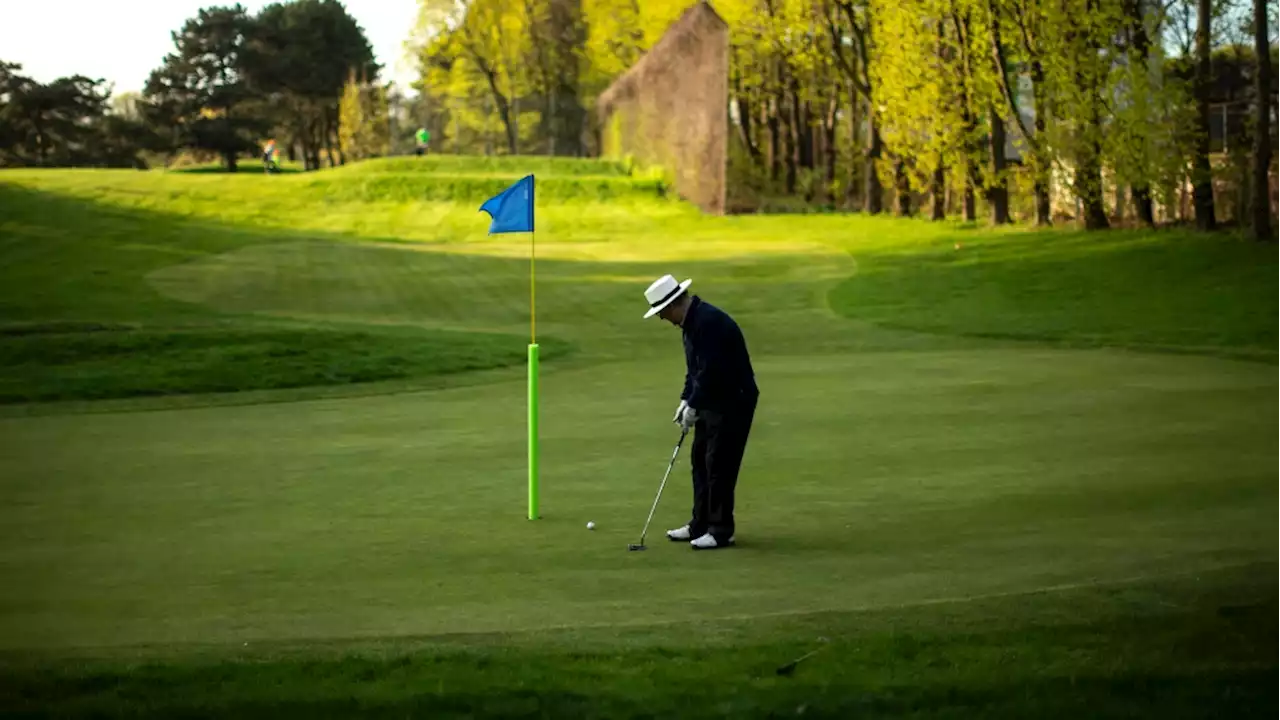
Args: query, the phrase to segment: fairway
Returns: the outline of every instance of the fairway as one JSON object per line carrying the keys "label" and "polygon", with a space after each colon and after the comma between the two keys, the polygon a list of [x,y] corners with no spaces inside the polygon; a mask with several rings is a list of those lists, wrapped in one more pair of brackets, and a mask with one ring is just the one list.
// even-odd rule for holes
{"label": "fairway", "polygon": [[[1143,652],[1137,629],[1164,611],[1162,590],[1260,609],[1241,634],[1275,637],[1277,380],[1276,248],[1168,231],[1092,236],[1071,231],[971,230],[952,224],[855,216],[706,217],[601,163],[547,165],[537,236],[538,343],[542,344],[542,519],[525,520],[524,347],[529,338],[528,238],[486,235],[487,217],[474,208],[524,170],[434,157],[438,181],[400,160],[283,177],[112,171],[6,171],[0,175],[0,341],[8,391],[0,401],[0,656],[32,678],[1,688],[15,707],[45,661],[158,654],[180,664],[190,647],[232,653],[421,642],[483,648],[509,640],[513,668],[556,646],[645,657],[650,642],[696,654],[707,644],[783,652],[804,651],[817,634],[831,634],[846,660],[806,660],[826,685],[811,709],[843,715],[841,662],[905,669],[882,682],[910,686],[933,667],[896,647],[879,661],[841,643],[847,634],[978,625],[975,634],[1065,623],[1129,623],[1136,637],[1107,646],[1112,630],[1091,629],[1090,654]],[[738,548],[700,554],[661,535],[689,519],[689,456],[682,453],[653,521],[646,553],[631,553],[679,432],[671,422],[684,374],[679,330],[643,315],[645,285],[668,271],[741,323],[762,393],[738,488]],[[717,707],[714,717],[795,709],[790,692],[750,686],[751,708]],[[1214,666],[1273,682],[1274,645]],[[126,338],[101,345],[88,366],[73,359],[94,332]],[[1188,670],[1152,651],[1150,671],[1166,679]],[[609,701],[620,715],[645,714],[624,691]],[[1119,609],[1088,599],[1137,587]],[[1058,680],[1079,673],[1051,659],[1036,667]],[[973,653],[974,677],[1009,661]],[[29,347],[73,358],[35,367]],[[222,342],[246,349],[209,359],[202,348]],[[1217,680],[1205,680],[1201,709],[1214,707]],[[720,657],[713,683],[736,671]],[[604,684],[630,675],[600,668]],[[1238,712],[1267,714],[1244,697]]]}

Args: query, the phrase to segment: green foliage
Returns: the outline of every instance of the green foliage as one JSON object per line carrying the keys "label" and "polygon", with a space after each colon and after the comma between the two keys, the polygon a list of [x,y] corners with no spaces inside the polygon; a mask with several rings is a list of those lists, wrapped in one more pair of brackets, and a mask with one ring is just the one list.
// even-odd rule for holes
{"label": "green foliage", "polygon": [[79,75],[59,78],[45,85],[20,74],[21,65],[0,61],[0,167],[29,166],[133,167],[143,165],[139,152],[155,145],[154,133],[142,121],[135,108],[126,113],[112,111],[109,101],[109,93],[102,81]]}
{"label": "green foliage", "polygon": [[242,6],[202,8],[194,18],[188,19],[180,30],[174,33],[175,52],[165,56],[162,66],[151,73],[144,92],[151,122],[165,129],[175,147],[192,147],[220,154],[228,171],[236,171],[236,156],[256,149],[256,136],[264,130],[265,122],[262,116],[246,112],[244,106],[253,96],[247,77],[249,73],[247,39],[252,31],[253,20]]}
{"label": "green foliage", "polygon": [[357,80],[353,72],[345,85],[339,107],[339,121],[338,138],[344,155],[350,159],[360,160],[388,155],[390,148],[390,134],[386,88]]}
{"label": "green foliage", "polygon": [[338,145],[338,105],[345,81],[351,73],[371,82],[376,79],[378,67],[362,30],[338,0],[295,0],[267,5],[255,16],[240,6],[201,9],[175,36],[176,52],[166,56],[163,65],[152,73],[143,96],[149,120],[167,131],[171,148],[193,148],[217,152],[228,170],[235,170],[238,155],[260,151],[259,141],[268,135],[282,135],[281,147],[298,147],[307,170],[320,167],[320,151]]}

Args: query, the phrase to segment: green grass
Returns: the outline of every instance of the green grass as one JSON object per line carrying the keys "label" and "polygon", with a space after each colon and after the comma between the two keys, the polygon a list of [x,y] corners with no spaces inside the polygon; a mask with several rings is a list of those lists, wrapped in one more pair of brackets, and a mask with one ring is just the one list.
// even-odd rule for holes
{"label": "green grass", "polygon": [[[890,608],[702,624],[375,641],[136,650],[126,655],[90,655],[76,662],[12,665],[0,685],[0,701],[13,708],[68,715],[117,714],[126,709],[135,716],[336,717],[370,716],[491,717],[667,717],[695,711],[700,717],[784,716],[1079,717],[1267,717],[1273,710],[1275,598],[1250,576],[1266,567],[1242,567],[1202,576]],[[778,675],[778,668],[814,650],[789,676]],[[1224,655],[1205,655],[1206,648],[1226,648]]]}
{"label": "green grass", "polygon": [[[0,328],[0,403],[120,398],[197,393],[219,393],[361,383],[468,372],[522,363],[526,356],[519,336],[438,330],[394,334],[314,328],[259,328],[135,329],[124,326],[96,326],[87,331],[83,326],[39,326]],[[542,355],[553,360],[566,348],[561,343],[550,343]]]}
{"label": "green grass", "polygon": [[518,177],[531,173],[558,177],[592,175],[605,175],[622,176],[627,174],[623,164],[609,160],[540,156],[514,156],[506,155],[482,157],[441,154],[430,154],[423,156],[410,156],[382,158],[340,167],[336,172],[350,175],[411,172],[418,173],[471,174],[506,174]]}
{"label": "green grass", "polygon": [[[524,520],[524,344],[528,341],[528,237],[487,235],[479,198],[424,202],[367,190],[370,175],[406,182],[412,158],[303,176],[27,171],[0,173],[0,345],[7,357],[68,351],[95,370],[10,382],[82,398],[106,386],[144,388],[177,373],[187,388],[229,370],[222,354],[243,350],[237,376],[252,384],[333,367],[404,371],[392,380],[120,400],[19,403],[0,410],[0,707],[37,716],[403,716],[795,716],[1064,716],[1240,717],[1274,715],[1276,344],[1276,248],[1176,232],[1121,234],[968,230],[955,225],[846,216],[712,218],[654,196],[540,202],[537,247],[538,341],[553,351],[542,369],[542,519]],[[688,455],[682,456],[653,521],[647,553],[630,553],[669,456],[683,363],[677,330],[642,318],[644,286],[663,272],[694,278],[694,290],[734,314],[747,336],[763,393],[738,492],[739,548],[705,555],[662,541],[660,532],[687,519]],[[522,163],[431,159],[452,177],[519,177]],[[818,635],[833,642],[786,680],[772,668],[812,648]],[[600,165],[561,162],[557,179],[597,182]],[[474,358],[489,369],[438,375],[440,356]],[[273,377],[278,347],[303,348],[296,365]]]}
{"label": "green grass", "polygon": [[1231,354],[1275,361],[1277,344],[1275,298],[1277,270],[1275,247],[1178,231],[1148,232],[1125,231],[1098,236],[1032,233],[956,238],[957,245],[870,257],[832,293],[832,305],[844,314],[888,326],[943,333],[1053,341],[1090,346],[1142,347]]}

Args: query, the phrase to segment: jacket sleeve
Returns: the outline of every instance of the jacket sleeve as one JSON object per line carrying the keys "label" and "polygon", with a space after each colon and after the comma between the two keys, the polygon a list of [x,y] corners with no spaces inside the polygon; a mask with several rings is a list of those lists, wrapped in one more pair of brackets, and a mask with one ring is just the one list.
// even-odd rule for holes
{"label": "jacket sleeve", "polygon": [[693,359],[693,355],[689,343],[684,343],[684,349],[686,364],[686,371],[682,391],[680,395],[680,399],[687,402],[692,392],[692,381],[694,368]]}
{"label": "jacket sleeve", "polygon": [[694,362],[688,382],[689,390],[688,404],[696,409],[705,408],[704,404],[712,389],[708,385],[721,362],[723,346],[721,339],[723,328],[720,323],[707,322],[699,326],[693,341],[695,347]]}

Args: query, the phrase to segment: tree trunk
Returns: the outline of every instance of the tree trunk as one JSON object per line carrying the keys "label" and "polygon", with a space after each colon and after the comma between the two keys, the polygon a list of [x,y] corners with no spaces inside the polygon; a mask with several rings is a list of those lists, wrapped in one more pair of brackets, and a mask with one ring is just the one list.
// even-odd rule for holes
{"label": "tree trunk", "polygon": [[1137,215],[1140,221],[1148,226],[1154,225],[1153,203],[1149,184],[1144,182],[1132,185],[1130,194],[1136,209]]}
{"label": "tree trunk", "polygon": [[[1034,191],[1036,208],[1037,226],[1052,226],[1050,187],[1050,160],[1045,152],[1035,159]],[[1033,102],[1035,115],[1034,123],[1037,136],[1043,142],[1047,128],[1048,104],[1044,97],[1044,78],[1042,64],[1038,60],[1032,63]]]}
{"label": "tree trunk", "polygon": [[1004,171],[1006,167],[1005,146],[1006,136],[1004,120],[997,112],[994,105],[989,105],[991,131],[989,135],[989,152],[991,160],[991,174],[992,184],[987,194],[991,212],[991,221],[997,225],[1010,223],[1008,187],[1008,181]]}
{"label": "tree trunk", "polygon": [[321,148],[320,139],[317,133],[316,122],[313,118],[308,121],[308,133],[311,156],[311,165],[313,170],[319,170],[321,166],[320,159],[320,152]]}
{"label": "tree trunk", "polygon": [[760,161],[760,152],[752,137],[752,131],[750,107],[747,100],[739,93],[735,99],[737,113],[739,121],[738,128],[740,139],[754,164]]}
{"label": "tree trunk", "polygon": [[804,152],[801,141],[800,120],[800,103],[797,97],[795,77],[787,84],[790,89],[787,94],[787,195],[794,195],[796,188],[796,173],[800,168],[800,160]]}
{"label": "tree trunk", "polygon": [[910,217],[912,213],[912,200],[911,191],[906,170],[906,161],[900,158],[895,163],[894,172],[897,213],[899,217]]}
{"label": "tree trunk", "polygon": [[[1105,210],[1103,195],[1101,156],[1101,137],[1095,131],[1085,140],[1077,154],[1076,193],[1082,204],[1085,229],[1090,230],[1104,229],[1110,226]],[[1088,114],[1087,127],[1098,128],[1101,112],[1099,107],[1100,101],[1097,87],[1091,87],[1091,93],[1088,105]]]}
{"label": "tree trunk", "polygon": [[[577,157],[582,155],[582,133],[586,120],[586,111],[579,98],[580,51],[586,39],[581,0],[551,0],[548,4],[547,31],[543,34],[549,41],[554,83],[548,90],[556,98],[555,131],[557,151],[568,156]],[[517,153],[518,132],[511,144],[511,154]]]}
{"label": "tree trunk", "polygon": [[504,127],[509,153],[515,155],[517,151],[517,138],[512,120],[509,103],[505,95],[499,90],[497,82],[497,72],[490,67],[479,55],[473,52],[473,59],[486,78],[490,89],[490,93],[495,104]]}
{"label": "tree trunk", "polygon": [[[859,146],[858,141],[858,118],[857,114],[858,102],[858,95],[856,85],[850,80],[849,92],[850,96],[849,119],[849,146],[852,154],[856,154],[856,150]],[[858,163],[851,158],[849,165],[849,174],[846,189],[845,206],[851,208],[855,206],[857,191],[857,167]]]}
{"label": "tree trunk", "polygon": [[1210,94],[1211,90],[1210,61],[1211,0],[1198,0],[1198,16],[1196,38],[1195,92],[1197,108],[1197,135],[1193,163],[1193,182],[1196,224],[1200,230],[1213,230],[1216,226],[1211,167],[1209,158],[1210,146]]}
{"label": "tree trunk", "polygon": [[768,130],[768,155],[767,160],[770,180],[776,182],[778,178],[781,159],[781,142],[779,120],[779,109],[776,97],[771,97],[765,100],[764,105]]}
{"label": "tree trunk", "polygon": [[47,135],[44,131],[44,127],[38,116],[32,120],[36,138],[37,152],[39,160],[39,165],[43,167],[47,165],[49,152]]}
{"label": "tree trunk", "polygon": [[1254,0],[1255,48],[1258,66],[1255,78],[1255,115],[1251,220],[1253,238],[1259,242],[1276,241],[1276,234],[1271,230],[1270,211],[1270,192],[1269,171],[1272,151],[1270,125],[1270,110],[1272,106],[1270,99],[1271,73],[1275,70],[1271,67],[1268,37],[1267,9],[1265,0]]}
{"label": "tree trunk", "polygon": [[825,170],[823,192],[823,198],[828,197],[833,191],[836,175],[838,157],[836,139],[836,127],[838,107],[838,95],[833,93],[829,104],[823,132]]}
{"label": "tree trunk", "polygon": [[872,214],[880,214],[883,210],[883,189],[876,168],[882,153],[882,143],[876,121],[876,113],[869,99],[867,110],[869,130],[868,146],[865,155],[865,185],[864,196],[865,212]]}
{"label": "tree trunk", "polygon": [[940,162],[934,171],[930,187],[931,203],[931,220],[937,221],[944,220],[946,216],[945,175],[945,168]]}
{"label": "tree trunk", "polygon": [[[989,103],[987,107],[990,129],[988,136],[988,154],[990,158],[990,187],[987,193],[992,223],[997,225],[1010,223],[1008,180],[1005,172],[1006,168],[1006,119],[999,111],[995,103]],[[1006,87],[1008,82],[1003,59],[1004,55],[997,9],[993,0],[989,5],[992,11],[990,31],[992,35],[992,47],[999,87]],[[1009,97],[1010,112],[1017,112]]]}
{"label": "tree trunk", "polygon": [[[1143,0],[1133,0],[1130,8],[1133,33],[1133,43],[1142,67],[1146,69],[1150,56],[1150,41],[1145,22],[1145,5]],[[1149,226],[1154,224],[1153,208],[1150,184],[1145,178],[1133,184],[1130,192],[1139,220]],[[1147,157],[1147,153],[1143,152],[1143,158]]]}
{"label": "tree trunk", "polygon": [[236,154],[234,150],[227,150],[223,152],[223,161],[227,172],[234,173],[238,170]]}
{"label": "tree trunk", "polygon": [[[1084,224],[1087,231],[1108,228],[1109,224],[1104,205],[1101,161],[1101,115],[1102,70],[1097,67],[1100,62],[1098,57],[1099,43],[1096,31],[1086,29],[1082,52],[1076,59],[1075,77],[1077,85],[1086,98],[1084,122],[1076,156],[1076,194],[1081,203]],[[1098,2],[1090,2],[1085,5],[1088,12],[1094,12]]]}
{"label": "tree trunk", "polygon": [[1078,165],[1076,177],[1077,194],[1082,203],[1085,229],[1090,230],[1104,229],[1110,226],[1105,210],[1103,199],[1101,167],[1101,149],[1097,141],[1089,141],[1079,154],[1077,161]]}
{"label": "tree trunk", "polygon": [[[800,109],[799,116],[800,143],[801,155],[799,162],[800,167],[810,169],[815,168],[815,154],[814,150],[815,142],[812,119],[812,111],[808,101],[799,101],[798,105]],[[799,86],[793,78],[793,99],[799,97]]]}
{"label": "tree trunk", "polygon": [[966,222],[976,221],[975,189],[981,185],[978,170],[977,156],[979,149],[973,138],[976,133],[976,120],[973,113],[970,92],[970,85],[973,76],[967,44],[969,35],[970,23],[968,11],[962,15],[957,11],[953,11],[953,19],[960,49],[962,76],[960,84],[960,99],[961,129],[964,139],[960,146],[963,157],[965,188],[963,217]]}
{"label": "tree trunk", "polygon": [[323,142],[330,169],[336,166],[332,140],[332,133],[327,110],[326,109],[322,127]]}

